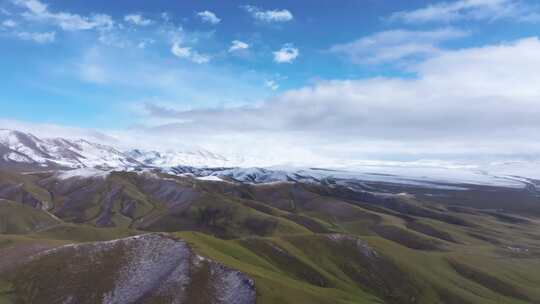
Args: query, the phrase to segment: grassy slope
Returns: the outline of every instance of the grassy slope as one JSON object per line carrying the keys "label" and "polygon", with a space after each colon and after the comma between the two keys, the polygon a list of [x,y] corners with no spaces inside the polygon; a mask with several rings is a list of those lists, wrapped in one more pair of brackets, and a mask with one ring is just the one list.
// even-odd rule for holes
{"label": "grassy slope", "polygon": [[355,290],[349,289],[352,293],[335,288],[321,288],[300,280],[294,279],[286,269],[282,269],[277,267],[252,251],[242,246],[236,241],[228,241],[222,240],[200,233],[186,232],[188,233],[178,233],[177,235],[188,241],[198,253],[221,262],[230,267],[235,268],[250,275],[256,282],[258,303],[371,303],[378,303],[375,297],[359,290]]}
{"label": "grassy slope", "polygon": [[0,201],[0,234],[23,234],[30,233],[37,230],[41,230],[51,226],[57,225],[62,221],[47,213],[19,203],[8,201]]}
{"label": "grassy slope", "polygon": [[[358,284],[354,281],[355,277],[343,272],[344,257],[350,257],[352,253],[328,245],[323,236],[313,235],[289,237],[257,238],[231,241],[221,240],[199,233],[178,233],[181,237],[189,241],[200,254],[210,257],[249,274],[257,281],[259,303],[378,303],[382,300],[377,299],[377,286],[369,288],[368,284]],[[410,303],[529,303],[540,300],[540,295],[536,287],[540,285],[540,276],[536,270],[540,262],[539,258],[521,259],[506,259],[501,262],[501,257],[493,254],[493,248],[480,245],[469,248],[469,253],[465,254],[450,252],[430,252],[409,249],[393,242],[377,237],[362,237],[384,257],[387,264],[376,265],[381,273],[371,278],[373,281],[386,280],[378,289],[393,290],[397,293],[411,288],[417,291],[417,298]],[[261,245],[245,246],[256,239],[263,243],[272,243],[284,249],[295,257],[295,261],[284,264],[268,259],[260,249]],[[456,271],[449,263],[450,259],[470,266],[489,277],[496,277],[503,285],[498,285],[464,276]],[[328,280],[330,287],[323,288],[310,283],[308,279],[299,279],[296,270],[307,265]],[[384,271],[388,271],[388,264],[396,265],[403,275],[402,279],[413,283],[408,287],[385,276]],[[500,286],[504,286],[516,291],[517,298],[500,294]],[[385,299],[391,303],[406,303],[404,296],[393,299]],[[368,277],[370,273],[361,273]]]}

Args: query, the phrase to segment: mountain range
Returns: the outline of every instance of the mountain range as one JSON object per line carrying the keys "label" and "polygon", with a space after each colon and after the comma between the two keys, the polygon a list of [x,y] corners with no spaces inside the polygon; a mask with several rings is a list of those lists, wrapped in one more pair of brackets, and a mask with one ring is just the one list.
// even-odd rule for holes
{"label": "mountain range", "polygon": [[[327,167],[320,168],[276,165],[249,167],[244,166],[245,160],[238,156],[230,157],[204,150],[164,151],[150,151],[135,149],[125,151],[106,145],[90,142],[84,139],[46,138],[39,138],[31,134],[14,130],[1,129],[0,134],[0,166],[23,170],[68,170],[85,168],[106,171],[125,171],[158,169],[169,174],[190,174],[201,178],[230,179],[243,182],[260,183],[294,180],[314,181],[328,178],[349,179],[384,182],[399,184],[407,183],[432,187],[454,187],[465,184],[513,187],[535,187],[536,179],[540,179],[540,162],[517,162],[493,163],[482,166],[450,165],[446,163],[428,162],[379,162],[342,164],[338,167]],[[70,174],[89,174],[90,170],[77,170]]]}

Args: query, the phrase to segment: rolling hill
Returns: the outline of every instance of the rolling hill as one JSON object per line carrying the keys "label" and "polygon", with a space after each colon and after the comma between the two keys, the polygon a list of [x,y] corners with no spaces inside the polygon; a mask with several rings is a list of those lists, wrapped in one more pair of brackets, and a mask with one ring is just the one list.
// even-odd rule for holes
{"label": "rolling hill", "polygon": [[[227,292],[234,290],[247,295],[240,303],[395,303],[535,303],[540,301],[538,267],[540,263],[540,205],[536,192],[532,189],[468,184],[466,188],[427,188],[415,185],[333,179],[311,182],[292,181],[264,183],[250,183],[233,180],[202,180],[194,177],[163,174],[160,170],[135,172],[117,171],[99,175],[63,175],[57,171],[24,173],[3,170],[0,177],[0,218],[4,219],[0,239],[0,252],[4,258],[0,266],[0,303],[106,303],[112,296],[125,297],[120,303],[227,303]],[[123,281],[122,275],[153,271],[141,282]],[[102,283],[89,287],[83,282],[94,275]],[[165,292],[171,286],[180,293],[175,295]],[[184,259],[181,252],[201,257]],[[185,277],[185,282],[168,283]],[[207,264],[198,267],[199,259]],[[208,297],[193,296],[202,293]]]}

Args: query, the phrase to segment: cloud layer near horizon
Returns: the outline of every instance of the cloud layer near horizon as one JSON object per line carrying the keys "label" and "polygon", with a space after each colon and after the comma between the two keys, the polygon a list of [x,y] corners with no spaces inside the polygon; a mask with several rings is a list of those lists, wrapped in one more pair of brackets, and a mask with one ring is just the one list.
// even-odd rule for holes
{"label": "cloud layer near horizon", "polygon": [[452,51],[443,51],[428,59],[408,68],[418,76],[411,78],[373,78],[369,79],[322,81],[307,87],[288,91],[257,106],[247,107],[199,109],[188,111],[177,110],[153,104],[144,104],[144,110],[149,117],[164,119],[167,123],[147,128],[148,132],[171,134],[195,134],[202,137],[242,135],[247,141],[241,147],[249,144],[249,138],[278,138],[284,142],[294,142],[293,138],[297,138],[311,150],[322,150],[332,147],[336,150],[358,153],[469,153],[540,153],[539,135],[535,132],[540,121],[540,109],[537,105],[540,95],[540,47],[540,39],[533,37],[509,43]]}

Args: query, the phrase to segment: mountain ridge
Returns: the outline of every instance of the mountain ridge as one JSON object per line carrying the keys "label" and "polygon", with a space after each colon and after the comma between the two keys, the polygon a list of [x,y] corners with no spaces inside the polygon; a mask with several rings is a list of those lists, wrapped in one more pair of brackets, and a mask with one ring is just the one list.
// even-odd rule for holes
{"label": "mountain ridge", "polygon": [[537,163],[506,162],[480,169],[473,166],[460,166],[440,165],[430,162],[395,163],[367,162],[363,165],[353,164],[339,168],[283,166],[267,166],[261,161],[261,166],[253,166],[254,160],[247,162],[241,157],[230,157],[204,150],[163,151],[135,149],[124,151],[107,145],[91,142],[84,139],[40,138],[32,134],[8,129],[0,129],[0,167],[25,171],[62,170],[75,170],[69,176],[92,173],[91,170],[77,170],[86,168],[107,171],[125,171],[158,170],[169,174],[188,175],[217,181],[230,180],[239,182],[262,183],[291,181],[318,182],[325,179],[334,179],[345,180],[349,179],[398,184],[403,183],[431,188],[452,187],[456,189],[463,188],[468,184],[477,185],[514,187],[535,189],[538,183],[535,178],[538,174],[532,169],[526,169],[529,164],[540,167]]}

